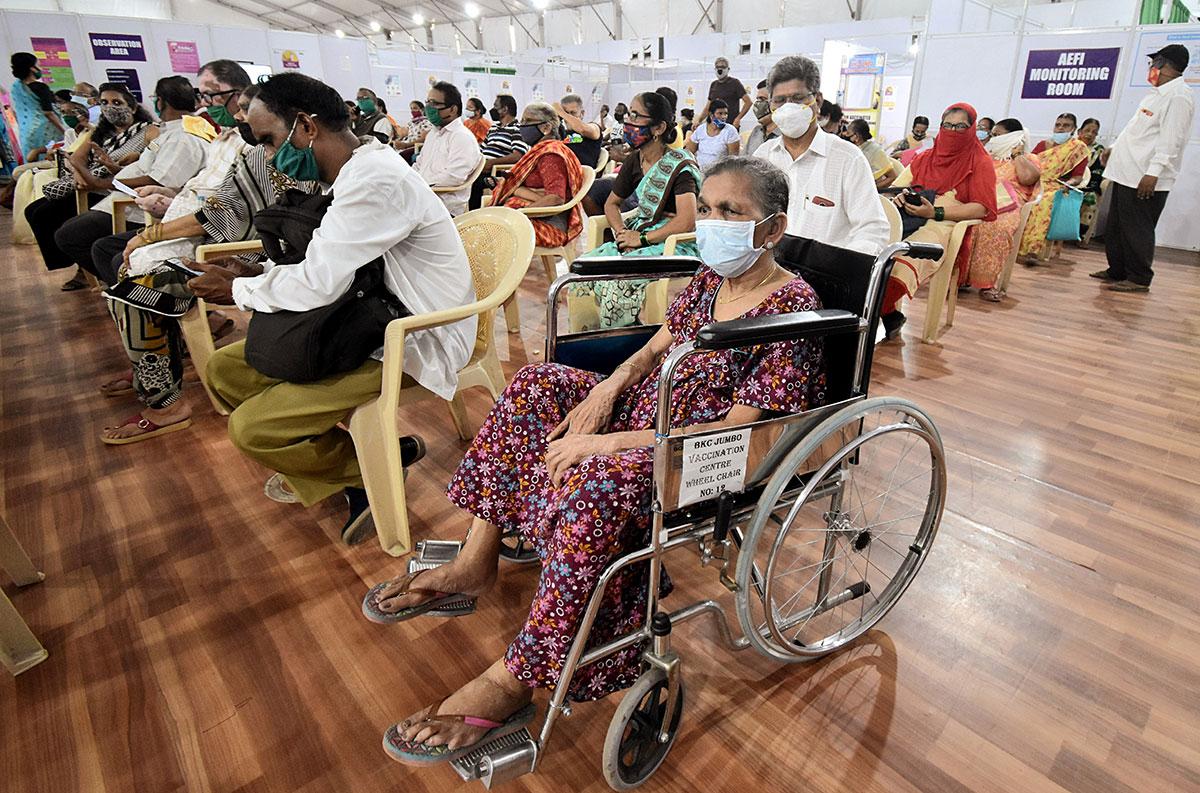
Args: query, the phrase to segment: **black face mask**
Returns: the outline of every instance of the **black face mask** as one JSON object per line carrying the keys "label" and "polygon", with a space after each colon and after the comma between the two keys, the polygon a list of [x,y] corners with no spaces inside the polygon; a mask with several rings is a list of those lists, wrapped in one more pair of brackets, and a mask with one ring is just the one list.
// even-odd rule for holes
{"label": "black face mask", "polygon": [[237,127],[241,136],[246,143],[251,146],[258,145],[258,141],[255,137],[249,123],[245,122],[238,122]]}
{"label": "black face mask", "polygon": [[500,113],[498,109],[493,107],[493,108],[489,110],[489,116],[493,122],[499,122],[501,118]]}

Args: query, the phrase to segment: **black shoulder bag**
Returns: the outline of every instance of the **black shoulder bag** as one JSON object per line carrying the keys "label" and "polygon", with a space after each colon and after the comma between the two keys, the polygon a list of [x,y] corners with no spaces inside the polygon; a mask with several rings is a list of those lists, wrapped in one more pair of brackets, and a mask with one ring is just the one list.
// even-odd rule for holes
{"label": "black shoulder bag", "polygon": [[[328,305],[306,311],[254,312],[249,325],[245,347],[245,359],[256,370],[269,377],[292,382],[311,382],[358,368],[382,345],[387,324],[393,319],[411,313],[384,287],[384,260],[380,257],[358,268],[348,290]],[[254,225],[262,241],[265,253],[278,266],[293,266],[304,260],[308,245],[333,199],[333,195],[312,195],[289,188],[277,203],[260,211],[254,218]]]}

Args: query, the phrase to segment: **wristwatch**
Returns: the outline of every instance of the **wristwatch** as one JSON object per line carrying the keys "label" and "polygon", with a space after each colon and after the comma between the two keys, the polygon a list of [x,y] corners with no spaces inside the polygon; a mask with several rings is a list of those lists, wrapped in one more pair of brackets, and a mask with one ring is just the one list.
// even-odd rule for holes
{"label": "wristwatch", "polygon": [[648,242],[646,232],[639,232],[639,239],[641,247],[648,247]]}
{"label": "wristwatch", "polygon": [[934,207],[934,217],[935,221],[945,221],[945,212],[944,207]]}

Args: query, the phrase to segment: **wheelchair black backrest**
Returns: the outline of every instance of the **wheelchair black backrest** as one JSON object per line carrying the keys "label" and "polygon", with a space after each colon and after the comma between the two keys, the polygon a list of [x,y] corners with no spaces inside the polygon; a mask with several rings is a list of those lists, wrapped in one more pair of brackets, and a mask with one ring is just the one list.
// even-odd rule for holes
{"label": "wheelchair black backrest", "polygon": [[[823,308],[845,310],[867,318],[869,324],[862,378],[862,394],[866,394],[869,383],[875,337],[884,291],[893,263],[889,260],[883,267],[873,306],[866,306],[875,259],[871,255],[827,245],[813,240],[787,235],[776,249],[776,261],[782,266],[804,278],[814,289],[822,302]],[[854,395],[854,379],[859,339],[858,334],[839,334],[826,337],[824,352],[828,382],[828,401],[840,401]]]}

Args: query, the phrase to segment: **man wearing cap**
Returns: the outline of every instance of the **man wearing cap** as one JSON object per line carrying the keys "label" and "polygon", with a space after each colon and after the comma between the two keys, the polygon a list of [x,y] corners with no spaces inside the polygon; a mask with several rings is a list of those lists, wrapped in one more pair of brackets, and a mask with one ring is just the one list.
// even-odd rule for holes
{"label": "man wearing cap", "polygon": [[1119,292],[1147,292],[1153,276],[1152,265],[1155,242],[1155,227],[1180,169],[1183,151],[1192,127],[1195,105],[1191,89],[1181,77],[1189,63],[1189,51],[1182,45],[1169,45],[1152,54],[1148,80],[1153,87],[1110,149],[1101,156],[1105,166],[1104,176],[1113,183],[1112,200],[1105,233],[1107,268],[1090,275],[1109,283],[1108,290]]}

